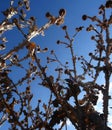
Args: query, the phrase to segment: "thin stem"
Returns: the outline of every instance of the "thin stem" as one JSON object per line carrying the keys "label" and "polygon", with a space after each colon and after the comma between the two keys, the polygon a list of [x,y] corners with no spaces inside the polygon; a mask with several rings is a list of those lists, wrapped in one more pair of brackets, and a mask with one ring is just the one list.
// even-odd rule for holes
{"label": "thin stem", "polygon": [[[105,31],[106,33],[106,40],[107,44],[106,51],[106,58],[105,65],[106,69],[104,73],[105,73],[105,87],[103,96],[104,102],[103,106],[104,104],[103,112],[104,110],[105,122],[105,130],[107,128],[108,116],[109,98],[108,99],[109,95],[109,83],[111,74],[109,68],[108,70],[109,64],[109,57],[110,55],[109,48],[110,50],[109,46],[109,42],[110,36],[108,26],[107,26]],[[103,15],[104,19],[105,21],[106,15],[104,10],[104,12],[104,17]]]}
{"label": "thin stem", "polygon": [[74,54],[73,46],[72,42],[74,41],[70,40],[70,49],[72,57],[72,61],[74,70],[74,74],[75,78],[77,75],[76,72],[77,74],[76,69],[76,58]]}

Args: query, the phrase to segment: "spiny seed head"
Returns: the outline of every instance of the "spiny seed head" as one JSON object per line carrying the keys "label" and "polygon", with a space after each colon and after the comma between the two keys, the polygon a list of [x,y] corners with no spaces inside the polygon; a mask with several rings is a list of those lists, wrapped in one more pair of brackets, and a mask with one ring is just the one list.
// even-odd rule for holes
{"label": "spiny seed head", "polygon": [[38,102],[40,103],[41,101],[39,98]]}
{"label": "spiny seed head", "polygon": [[13,23],[18,24],[18,20],[19,19],[15,18],[11,21],[13,21]]}
{"label": "spiny seed head", "polygon": [[51,54],[54,54],[54,50],[51,50]]}
{"label": "spiny seed head", "polygon": [[70,74],[70,70],[67,69],[63,72],[66,74]]}
{"label": "spiny seed head", "polygon": [[44,51],[48,51],[48,48],[44,48]]}
{"label": "spiny seed head", "polygon": [[105,9],[104,5],[101,5],[99,8],[99,10],[104,10]]}
{"label": "spiny seed head", "polygon": [[107,1],[105,6],[107,7],[105,8],[112,8],[112,1],[110,0]]}
{"label": "spiny seed head", "polygon": [[33,17],[30,17],[30,20],[35,21],[35,17],[31,16]]}
{"label": "spiny seed head", "polygon": [[46,14],[47,19],[48,18],[52,17],[51,16],[51,15],[48,11]]}
{"label": "spiny seed head", "polygon": [[66,24],[65,26],[62,27],[63,30],[66,30],[67,28]]}
{"label": "spiny seed head", "polygon": [[81,30],[85,27],[83,26],[81,26],[80,25],[79,30]]}
{"label": "spiny seed head", "polygon": [[68,64],[67,60],[66,63],[67,64]]}
{"label": "spiny seed head", "polygon": [[65,16],[66,14],[66,10],[64,9],[60,9],[59,12],[60,17],[61,16]]}
{"label": "spiny seed head", "polygon": [[89,55],[90,56],[94,55],[90,52]]}
{"label": "spiny seed head", "polygon": [[26,90],[30,90],[30,89],[29,85],[26,89]]}
{"label": "spiny seed head", "polygon": [[57,44],[60,44],[60,40],[59,41],[58,39]]}
{"label": "spiny seed head", "polygon": [[80,31],[85,27],[81,26],[79,28],[78,26],[75,30],[78,32]]}
{"label": "spiny seed head", "polygon": [[83,15],[82,18],[84,20],[88,19],[87,18],[87,15]]}
{"label": "spiny seed head", "polygon": [[91,36],[91,40],[94,40],[96,38],[93,36]]}

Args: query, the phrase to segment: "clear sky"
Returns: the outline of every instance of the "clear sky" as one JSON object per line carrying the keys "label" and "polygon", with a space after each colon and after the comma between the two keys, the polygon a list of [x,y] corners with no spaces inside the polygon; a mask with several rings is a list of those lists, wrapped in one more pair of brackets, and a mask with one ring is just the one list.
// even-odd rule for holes
{"label": "clear sky", "polygon": [[[46,12],[49,12],[55,16],[58,16],[58,11],[62,8],[66,9],[65,23],[63,24],[68,26],[69,32],[71,36],[74,34],[75,30],[76,27],[83,26],[87,27],[89,25],[90,21],[86,21],[86,22],[82,20],[82,16],[83,14],[87,14],[91,16],[97,15],[98,17],[98,10],[97,10],[101,4],[105,3],[105,0],[31,0],[30,3],[31,11],[28,12],[28,17],[33,16],[35,16],[37,20],[37,22],[38,28],[42,26],[48,21],[46,17],[45,16]],[[58,56],[61,60],[62,61],[69,59],[69,57],[66,49],[57,45],[56,46],[56,41],[61,39],[64,40],[64,33],[60,27],[55,25],[46,30],[45,32],[45,36],[39,36],[31,40],[37,43],[36,44],[43,48],[48,46],[49,50],[55,49]],[[89,34],[84,31],[83,31],[79,33],[79,34],[76,38],[75,43],[74,41],[75,50],[75,54],[78,55],[84,55],[85,57],[89,57],[87,55],[94,46],[92,42],[90,40],[90,34]],[[12,46],[17,45],[19,41],[20,42],[22,41],[22,37],[20,33],[16,32],[18,30],[13,30],[15,31],[9,31],[9,34],[7,31],[6,36],[8,37],[9,43],[7,44],[8,48],[12,48]],[[41,89],[33,88],[32,91],[33,89],[35,95],[38,95],[38,98],[43,98],[41,99],[45,100],[49,93],[47,91],[42,88]],[[0,4],[0,11],[1,11],[5,10],[8,6],[9,5],[8,0],[2,0],[2,2]],[[7,125],[7,124],[1,127],[0,126],[0,130],[8,130]],[[49,51],[48,53],[44,54],[41,55],[43,65],[44,63],[45,65],[44,59],[44,55],[49,55]],[[68,128],[71,130],[75,130],[74,129],[69,122]],[[2,20],[3,16],[4,15],[0,14],[0,20]],[[49,73],[53,73],[50,71],[49,69]],[[15,75],[15,79],[17,76],[19,75]],[[34,83],[34,86],[36,86],[36,83]]]}

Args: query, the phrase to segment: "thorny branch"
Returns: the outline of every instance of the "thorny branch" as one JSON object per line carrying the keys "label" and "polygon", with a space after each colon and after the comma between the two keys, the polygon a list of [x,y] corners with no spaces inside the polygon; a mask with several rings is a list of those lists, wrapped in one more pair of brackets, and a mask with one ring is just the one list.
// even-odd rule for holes
{"label": "thorny branch", "polygon": [[[55,77],[52,75],[54,74],[48,75],[47,70],[47,65],[43,67],[37,53],[47,52],[48,48],[41,49],[39,45],[31,41],[35,37],[39,35],[44,35],[44,31],[54,24],[59,25],[63,24],[65,15],[66,13],[65,9],[59,9],[59,16],[55,17],[48,12],[45,14],[48,19],[48,23],[37,29],[36,20],[33,16],[26,20],[26,11],[30,10],[29,0],[17,1],[11,0],[9,8],[2,12],[5,18],[0,25],[0,40],[4,43],[0,45],[0,51],[5,50],[5,42],[8,42],[6,38],[2,36],[5,32],[15,28],[16,27],[21,33],[24,38],[23,42],[17,45],[12,49],[7,52],[6,54],[0,55],[0,114],[2,114],[0,121],[0,126],[7,120],[12,130],[18,129],[27,130],[41,129],[44,128],[47,130],[54,130],[56,125],[59,124],[59,130],[61,130],[65,125],[65,129],[67,130],[66,121],[69,119],[73,125],[77,130],[111,130],[108,126],[109,104],[110,95],[109,94],[109,84],[112,70],[111,59],[112,44],[112,39],[110,35],[109,28],[111,28],[112,21],[112,17],[110,14],[110,18],[106,19],[106,10],[112,8],[112,1],[108,0],[105,4],[99,7],[99,17],[95,16],[92,17],[85,15],[82,16],[83,21],[88,19],[95,23],[94,25],[90,24],[86,29],[86,31],[94,31],[95,35],[91,37],[91,40],[94,40],[96,44],[96,48],[94,53],[89,53],[90,58],[89,61],[82,56],[77,57],[74,51],[74,44],[77,34],[85,27],[81,26],[76,28],[76,31],[71,38],[66,26],[61,27],[65,32],[65,42],[58,40],[56,44],[63,44],[69,50],[71,54],[71,58],[64,65],[52,50],[52,54],[53,58],[47,57],[48,64],[55,62],[62,67],[55,69],[59,76]],[[48,89],[49,89],[51,94],[48,103],[43,103],[42,106],[40,98],[34,108],[31,103],[34,96],[31,91],[32,87],[31,85],[34,81],[38,82],[39,77],[41,79],[41,83],[38,84]],[[24,71],[26,74],[22,77],[19,78],[19,80],[13,81],[13,78],[10,78],[10,74],[13,73],[13,67],[18,66],[18,69]],[[97,104],[99,92],[103,93],[103,112],[101,113],[97,112],[94,107]],[[100,85],[97,81],[102,71],[104,75],[104,81],[105,79],[104,85]],[[82,74],[79,74],[77,68],[77,62],[81,62]],[[23,50],[27,53],[22,56],[24,57],[19,57],[20,50]],[[72,69],[69,65],[69,62],[73,62]],[[22,87],[25,90],[20,91],[18,90]],[[17,2],[18,7],[13,6]],[[78,98],[80,94],[82,94],[82,98]],[[28,32],[25,31],[25,28],[28,28]],[[24,62],[26,62],[27,66],[24,66]],[[73,103],[71,103],[71,98],[73,99]],[[18,112],[16,108],[20,108]],[[90,80],[87,79],[88,75]],[[65,75],[63,78],[62,74]],[[100,18],[101,15],[103,19]]]}

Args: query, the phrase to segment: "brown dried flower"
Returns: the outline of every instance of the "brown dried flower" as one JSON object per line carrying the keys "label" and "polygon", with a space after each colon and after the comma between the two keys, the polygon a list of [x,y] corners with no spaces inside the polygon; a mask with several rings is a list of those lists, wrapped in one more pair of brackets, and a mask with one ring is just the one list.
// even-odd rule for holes
{"label": "brown dried flower", "polygon": [[91,36],[91,40],[94,40],[95,38],[95,36]]}
{"label": "brown dried flower", "polygon": [[54,54],[54,50],[51,50],[51,54]]}
{"label": "brown dried flower", "polygon": [[107,1],[105,6],[107,7],[105,8],[112,8],[112,1],[110,0]]}
{"label": "brown dried flower", "polygon": [[66,14],[66,10],[64,9],[60,9],[59,14],[61,16],[65,16]]}
{"label": "brown dried flower", "polygon": [[101,5],[99,8],[99,10],[104,10],[105,9],[104,5]]}
{"label": "brown dried flower", "polygon": [[59,41],[58,39],[57,44],[60,44],[60,40]]}
{"label": "brown dried flower", "polygon": [[48,11],[45,16],[48,18],[51,18],[52,17],[50,13]]}
{"label": "brown dried flower", "polygon": [[65,25],[61,28],[64,30],[68,29],[67,28],[67,26]]}
{"label": "brown dried flower", "polygon": [[84,20],[88,19],[87,18],[87,15],[83,15],[82,18]]}

